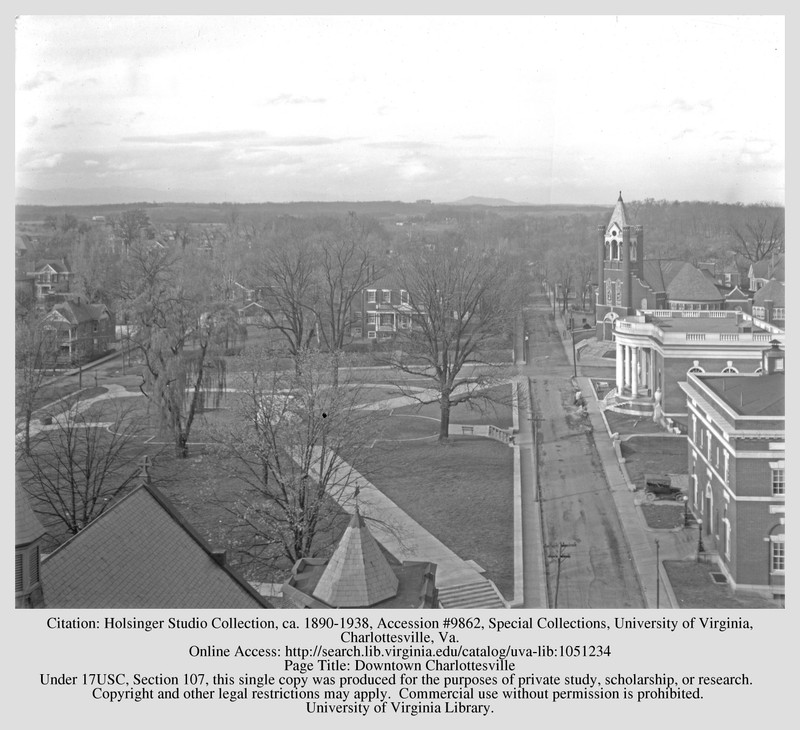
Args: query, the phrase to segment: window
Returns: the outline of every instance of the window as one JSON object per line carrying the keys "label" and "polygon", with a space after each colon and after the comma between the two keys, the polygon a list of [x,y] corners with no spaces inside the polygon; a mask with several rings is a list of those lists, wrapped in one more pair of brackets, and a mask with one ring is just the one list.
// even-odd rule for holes
{"label": "window", "polygon": [[735,367],[733,367],[729,366],[722,370],[722,374],[735,374],[739,372]]}
{"label": "window", "polygon": [[409,298],[408,291],[401,289],[400,292],[400,298],[401,304],[406,305],[410,304],[409,303]]}
{"label": "window", "polygon": [[729,482],[729,452],[726,450],[724,453],[724,480],[727,485]]}
{"label": "window", "polygon": [[410,328],[411,318],[407,315],[400,315],[399,325],[400,327],[406,329]]}
{"label": "window", "polygon": [[370,325],[375,325],[377,322],[377,314],[375,313],[368,313],[367,316],[367,324]]}
{"label": "window", "polygon": [[391,304],[391,290],[382,290],[382,303],[387,304]]}
{"label": "window", "polygon": [[785,495],[785,477],[784,468],[774,468],[771,470],[772,476],[771,475],[772,494],[775,496],[780,496]]}
{"label": "window", "polygon": [[377,333],[374,331],[368,331],[368,338],[376,338]]}
{"label": "window", "polygon": [[616,290],[616,304],[617,306],[621,306],[622,300],[622,294],[621,285],[618,281],[615,286]]}
{"label": "window", "polygon": [[773,319],[785,319],[785,308],[781,307],[775,307],[773,310]]}
{"label": "window", "polygon": [[606,289],[605,287],[606,295],[606,301],[609,306],[612,302],[612,295],[611,286],[612,286],[610,281],[606,281]]}
{"label": "window", "polygon": [[367,302],[370,303],[375,303],[376,301],[376,290],[367,290]]}
{"label": "window", "polygon": [[770,567],[772,573],[781,573],[785,571],[785,543],[782,535],[771,538],[770,546]]}
{"label": "window", "polygon": [[379,321],[381,327],[394,327],[394,318],[393,314],[381,314],[380,317],[380,323]]}
{"label": "window", "polygon": [[753,306],[752,313],[753,317],[761,318],[765,318],[765,308],[760,306]]}

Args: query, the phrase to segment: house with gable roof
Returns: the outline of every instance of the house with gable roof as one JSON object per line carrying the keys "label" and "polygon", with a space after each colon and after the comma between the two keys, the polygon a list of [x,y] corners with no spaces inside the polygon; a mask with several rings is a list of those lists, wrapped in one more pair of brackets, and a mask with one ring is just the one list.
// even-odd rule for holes
{"label": "house with gable roof", "polygon": [[69,300],[56,304],[44,318],[44,326],[56,331],[59,345],[57,362],[72,365],[88,362],[99,357],[109,351],[116,339],[115,315],[103,304],[87,304],[79,296]]}
{"label": "house with gable roof", "polygon": [[67,608],[260,609],[273,607],[247,581],[227,564],[224,552],[214,550],[191,526],[159,490],[145,481],[51,553],[39,559],[38,543],[45,531],[28,505],[25,492],[17,491],[17,560],[16,607]]}

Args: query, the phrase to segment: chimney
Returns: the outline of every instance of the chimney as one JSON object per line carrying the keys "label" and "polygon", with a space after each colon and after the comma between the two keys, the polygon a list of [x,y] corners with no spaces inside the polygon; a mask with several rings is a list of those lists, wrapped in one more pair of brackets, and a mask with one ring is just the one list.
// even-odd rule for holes
{"label": "chimney", "polygon": [[224,567],[226,563],[226,551],[223,549],[213,549],[211,552],[212,557],[217,564]]}

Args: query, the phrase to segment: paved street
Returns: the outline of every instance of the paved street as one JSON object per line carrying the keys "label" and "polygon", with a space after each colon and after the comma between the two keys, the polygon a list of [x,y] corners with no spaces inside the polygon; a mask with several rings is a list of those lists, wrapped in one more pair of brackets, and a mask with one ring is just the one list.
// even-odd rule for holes
{"label": "paved street", "polygon": [[539,429],[539,468],[540,494],[545,546],[547,555],[558,555],[560,543],[565,543],[559,578],[557,558],[547,560],[549,607],[555,607],[557,585],[557,608],[639,608],[645,605],[634,564],[596,448],[590,422],[573,406],[574,390],[571,380],[573,371],[553,322],[552,309],[543,295],[538,295],[526,313],[527,330],[530,336],[528,365],[520,365],[520,371],[530,377],[536,421]]}

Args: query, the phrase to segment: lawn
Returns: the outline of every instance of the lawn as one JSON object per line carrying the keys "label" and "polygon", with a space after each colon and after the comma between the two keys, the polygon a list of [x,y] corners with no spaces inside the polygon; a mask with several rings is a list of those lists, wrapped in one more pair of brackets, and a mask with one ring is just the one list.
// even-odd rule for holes
{"label": "lawn", "polygon": [[718,571],[718,567],[712,564],[692,560],[688,561],[664,561],[663,565],[669,578],[670,584],[681,608],[734,609],[780,608],[778,603],[754,594],[733,591],[729,584],[719,584],[714,581],[710,574]]}
{"label": "lawn", "polygon": [[[445,447],[437,444],[439,410],[436,404],[419,409],[413,406],[395,410],[393,416],[377,420],[374,441],[365,445],[370,465],[364,475],[411,516],[464,559],[472,559],[482,566],[508,598],[513,593],[513,451],[505,445],[484,438],[456,437]],[[222,408],[199,413],[191,431],[189,458],[177,460],[168,439],[158,435],[158,414],[145,397],[104,400],[92,405],[85,415],[88,421],[116,421],[122,408],[128,417],[139,416],[145,425],[146,434],[136,440],[138,448],[148,439],[147,451],[153,459],[152,480],[211,545],[228,549],[231,563],[240,566],[250,579],[271,582],[281,581],[290,567],[287,561],[272,571],[247,569],[237,548],[239,539],[225,505],[241,491],[241,485],[232,477],[225,460],[210,447],[214,430],[237,416],[231,406],[234,399],[229,395]],[[464,404],[454,407],[452,414],[453,423],[492,423],[503,428],[511,426],[510,385],[492,389],[492,400],[479,410]],[[369,401],[396,395],[396,390],[387,383],[365,388]],[[339,511],[340,517],[330,536],[338,537],[349,518]],[[101,387],[86,394],[98,394],[104,385],[116,381],[112,372],[100,376]],[[122,384],[135,392],[129,373]]]}
{"label": "lawn", "polygon": [[664,436],[632,438],[621,443],[621,451],[630,479],[637,488],[644,489],[644,475],[648,473],[669,474],[688,474],[688,450],[686,437]]}
{"label": "lawn", "polygon": [[376,445],[367,475],[380,490],[415,520],[463,559],[471,559],[479,564],[507,598],[512,598],[514,573],[513,554],[513,471],[512,450],[498,442],[476,437],[454,437],[448,445],[441,446],[433,439]]}

